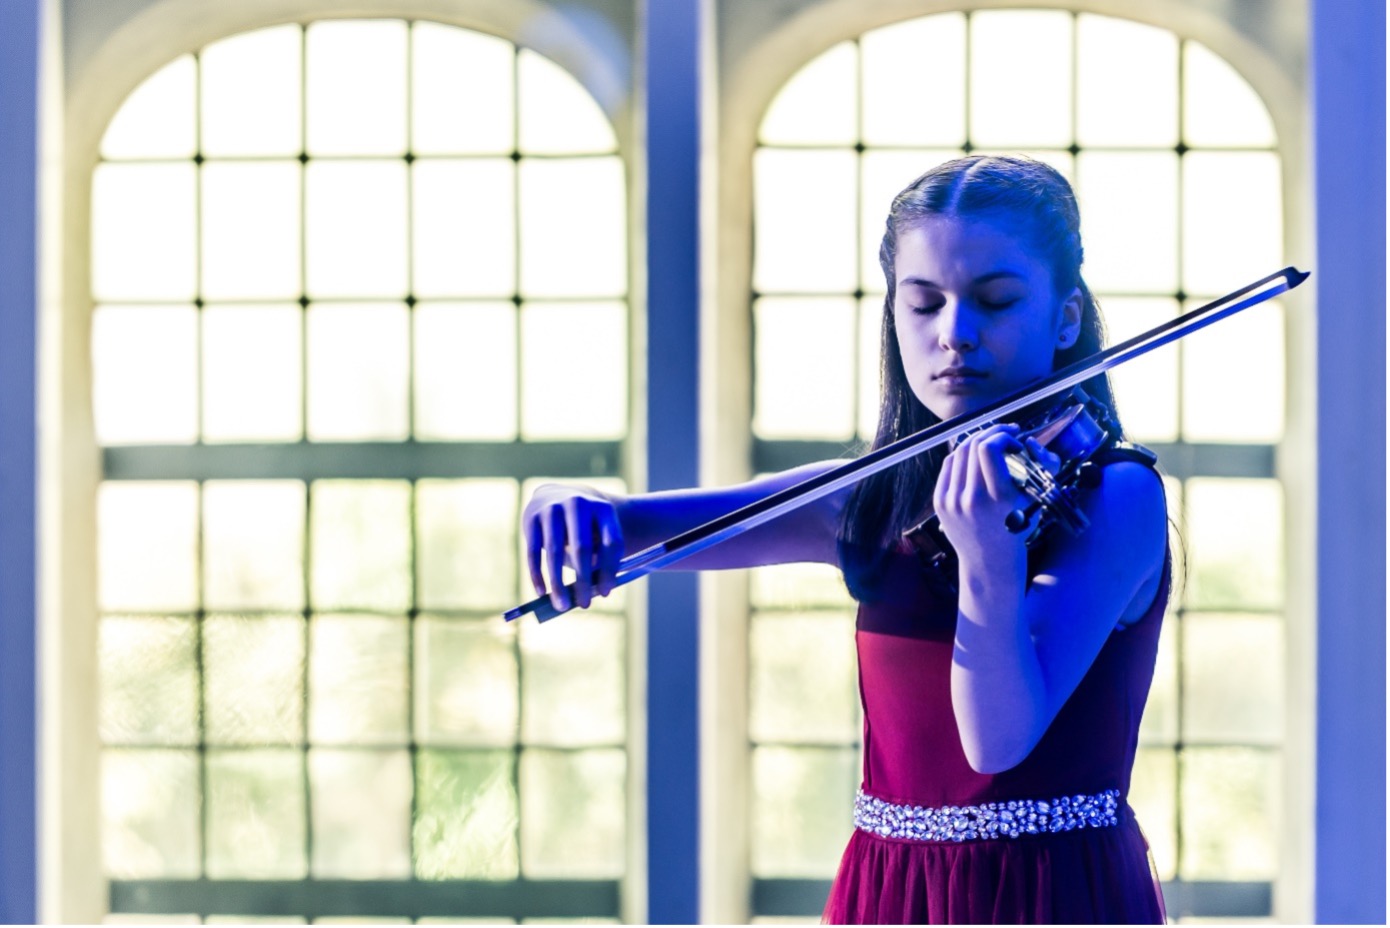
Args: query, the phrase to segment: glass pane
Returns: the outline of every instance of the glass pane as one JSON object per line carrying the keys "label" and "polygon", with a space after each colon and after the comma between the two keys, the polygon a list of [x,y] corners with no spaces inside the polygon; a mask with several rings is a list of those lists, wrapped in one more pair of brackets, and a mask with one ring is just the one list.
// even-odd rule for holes
{"label": "glass pane", "polygon": [[92,340],[93,414],[97,441],[104,445],[151,443],[184,444],[197,440],[197,353],[198,319],[193,306],[98,306],[92,316]]}
{"label": "glass pane", "polygon": [[623,163],[616,157],[574,159],[521,160],[519,179],[521,236],[520,291],[528,297],[617,297],[627,293],[626,229],[627,221]]}
{"label": "glass pane", "polygon": [[108,125],[101,142],[101,157],[108,159],[139,158],[191,158],[195,152],[195,119],[194,90],[196,78],[196,65],[192,55],[183,55],[163,67],[140,84],[125,100]]}
{"label": "glass pane", "polygon": [[295,299],[301,294],[300,253],[301,166],[295,161],[248,163],[207,163],[201,168],[202,293],[205,299]]}
{"label": "glass pane", "polygon": [[851,748],[756,747],[751,756],[753,794],[751,868],[754,877],[831,878],[835,870],[851,832],[854,793],[858,777],[858,752]]}
{"label": "glass pane", "polygon": [[1269,152],[1189,152],[1183,159],[1183,289],[1190,295],[1220,295],[1275,271],[1282,265],[1283,224],[1279,156]]}
{"label": "glass pane", "polygon": [[[1183,339],[1183,435],[1189,441],[1277,443],[1283,435],[1285,384],[1285,326],[1283,305],[1273,302],[1255,307]],[[1191,309],[1200,303],[1191,301]]]}
{"label": "glass pane", "polygon": [[192,745],[198,741],[198,667],[196,659],[196,623],[185,619],[107,617],[99,622],[100,736],[103,744]]}
{"label": "glass pane", "polygon": [[205,675],[206,739],[209,744],[263,745],[268,744],[300,744],[304,739],[305,632],[302,616],[208,616],[203,626],[203,668]]}
{"label": "glass pane", "polygon": [[1177,637],[1179,633],[1177,626],[1180,619],[1170,612],[1164,616],[1158,647],[1155,669],[1139,732],[1140,744],[1173,745],[1178,741],[1179,732]]}
{"label": "glass pane", "polygon": [[1186,482],[1187,511],[1186,534],[1189,557],[1188,604],[1190,608],[1281,608],[1284,598],[1283,543],[1283,509],[1282,488],[1276,480],[1195,478]]}
{"label": "glass pane", "polygon": [[514,147],[514,49],[510,42],[469,30],[428,22],[414,22],[411,28],[411,53],[412,81],[410,90],[412,111],[411,150],[416,154],[479,153],[509,153]]}
{"label": "glass pane", "polygon": [[523,750],[520,767],[522,874],[529,879],[597,879],[621,877],[625,867],[626,801],[626,755],[619,749],[573,751]]}
{"label": "glass pane", "polygon": [[519,149],[526,154],[568,154],[613,152],[617,145],[611,124],[595,97],[567,71],[554,62],[528,49],[521,48],[517,57],[518,115]]}
{"label": "glass pane", "polygon": [[884,292],[887,285],[879,256],[887,218],[894,198],[918,177],[935,166],[962,155],[963,151],[956,149],[865,151],[860,158],[861,179],[860,226],[860,287],[866,291]]}
{"label": "glass pane", "polygon": [[1185,742],[1233,742],[1277,746],[1283,739],[1285,694],[1284,681],[1284,638],[1281,620],[1274,616],[1228,614],[1222,615],[1188,612],[1184,618],[1183,655],[1183,737]]}
{"label": "glass pane", "polygon": [[1175,877],[1177,852],[1177,753],[1167,748],[1139,748],[1136,754],[1128,800],[1148,842],[1160,880],[1169,881]]}
{"label": "glass pane", "polygon": [[754,289],[759,292],[852,292],[856,286],[856,155],[851,151],[790,151],[761,148],[754,155],[755,225]]}
{"label": "glass pane", "polygon": [[572,616],[543,626],[528,622],[520,630],[522,697],[521,736],[524,743],[563,746],[610,745],[623,743],[626,728],[625,669],[626,665],[625,622],[620,618],[597,615]]}
{"label": "glass pane", "polygon": [[414,308],[414,435],[420,440],[514,440],[517,435],[518,399],[518,359],[516,307],[511,302],[501,303],[419,304]]}
{"label": "glass pane", "polygon": [[1184,142],[1190,147],[1213,146],[1274,146],[1276,137],[1268,111],[1252,87],[1231,65],[1197,42],[1184,42]]}
{"label": "glass pane", "polygon": [[1178,37],[1168,30],[1117,18],[1080,14],[1077,24],[1077,142],[1082,146],[1139,146],[1172,147],[1178,143]]}
{"label": "glass pane", "polygon": [[854,641],[854,619],[852,614],[761,613],[752,616],[749,643],[750,682],[749,737],[756,742],[842,743],[855,741],[859,728],[858,693]]}
{"label": "glass pane", "polygon": [[1041,146],[1064,147],[1072,143],[1072,55],[1073,15],[1057,11],[1009,11],[981,11],[970,16],[970,127],[972,143],[983,146]]}
{"label": "glass pane", "polygon": [[859,322],[852,298],[784,298],[768,297],[755,300],[754,397],[753,431],[762,438],[811,438],[850,439],[855,433],[855,337]]}
{"label": "glass pane", "polygon": [[263,442],[298,441],[303,435],[302,406],[303,320],[299,306],[224,305],[205,307],[201,314],[202,362],[203,439],[208,442],[258,441]]}
{"label": "glass pane", "polygon": [[209,806],[207,814],[207,875],[214,879],[303,879],[307,873],[307,861],[304,756],[299,750],[261,750],[257,751],[210,751],[207,756],[207,783]]}
{"label": "glass pane", "polygon": [[304,603],[304,559],[305,485],[299,481],[207,481],[204,486],[203,513],[204,604],[210,609],[269,609],[302,610]]}
{"label": "glass pane", "polygon": [[313,877],[323,879],[397,879],[411,876],[410,842],[412,782],[410,756],[406,751],[360,751],[313,749],[308,752],[313,840],[311,869]]}
{"label": "glass pane", "polygon": [[514,626],[491,618],[482,621],[446,620],[421,616],[415,623],[414,686],[416,740],[432,746],[462,745],[511,745],[518,734],[518,670],[514,639]]}
{"label": "glass pane", "polygon": [[1281,767],[1278,753],[1244,748],[1193,748],[1180,752],[1182,853],[1179,865],[1182,880],[1270,880],[1278,875],[1278,839],[1282,814]]}
{"label": "glass pane", "polygon": [[99,486],[97,500],[98,555],[98,604],[106,612],[191,612],[198,607],[198,486],[194,481],[146,482],[105,482]]}
{"label": "glass pane", "polygon": [[872,295],[860,301],[860,311],[858,391],[858,437],[865,442],[871,442],[877,431],[881,401],[881,347],[885,297],[880,295]]}
{"label": "glass pane", "polygon": [[374,297],[403,298],[407,292],[407,167],[404,161],[367,161],[335,162],[311,161],[306,168],[305,222],[306,226],[305,255],[308,294],[314,298],[349,297]]}
{"label": "glass pane", "polygon": [[307,149],[310,155],[355,154],[404,155],[406,148],[406,65],[407,23],[397,20],[317,21],[306,28]]}
{"label": "glass pane", "polygon": [[628,411],[626,307],[620,303],[528,303],[521,308],[522,366],[521,427],[524,440],[621,438],[626,432]]}
{"label": "glass pane", "polygon": [[835,609],[853,609],[855,604],[848,594],[839,570],[831,565],[808,563],[793,563],[752,568],[749,572],[750,582],[750,602],[756,608],[770,608],[791,610],[824,607]]}
{"label": "glass pane", "polygon": [[510,606],[516,588],[518,500],[517,482],[507,479],[476,479],[463,481],[421,480],[416,485],[417,565],[417,596],[421,609],[504,610]]}
{"label": "glass pane", "polygon": [[416,877],[424,879],[516,879],[519,872],[517,838],[518,806],[514,777],[514,756],[510,751],[472,752],[421,751],[418,757],[417,780],[417,815],[414,827]]}
{"label": "glass pane", "polygon": [[408,629],[406,619],[359,616],[321,616],[314,616],[310,626],[309,699],[309,739],[316,744],[402,744],[408,738]]}
{"label": "glass pane", "polygon": [[841,42],[805,65],[785,83],[766,111],[759,132],[760,141],[767,145],[787,144],[852,145],[858,140],[857,90],[857,50],[854,42]]}
{"label": "glass pane", "polygon": [[1178,285],[1178,156],[1173,152],[1081,152],[1077,160],[1077,195],[1085,226],[1085,280],[1094,291],[1172,293]]}
{"label": "glass pane", "polygon": [[[1178,439],[1179,350],[1175,347],[1164,347],[1113,369],[1110,374],[1120,419],[1127,435],[1137,442],[1172,442]],[[1108,333],[1108,344],[1115,345],[1174,318],[1177,314],[1177,301],[1161,298],[1100,297],[1100,302]]]}
{"label": "glass pane", "polygon": [[204,48],[199,54],[201,102],[200,122],[202,154],[209,157],[244,155],[298,155],[302,149],[302,29],[296,24],[285,24],[225,38]]}
{"label": "glass pane", "polygon": [[351,481],[317,480],[311,486],[311,601],[317,609],[364,609],[402,613],[411,607],[410,486],[403,481]]}
{"label": "glass pane", "polygon": [[92,231],[91,276],[93,295],[97,301],[138,300],[192,300],[196,291],[195,166],[190,163],[99,164],[94,172],[92,194]]}
{"label": "glass pane", "polygon": [[413,247],[413,293],[418,297],[509,296],[516,291],[516,166],[508,159],[472,159],[456,161],[417,161],[412,165]]}
{"label": "glass pane", "polygon": [[[965,141],[965,16],[958,13],[949,13],[902,22],[865,33],[860,40],[862,59],[863,142],[868,145],[961,146]],[[930,90],[923,86],[923,56],[930,54]]]}
{"label": "glass pane", "polygon": [[313,441],[401,440],[409,434],[409,313],[403,304],[312,304],[308,310],[307,326],[308,348],[308,436]]}
{"label": "glass pane", "polygon": [[102,837],[105,876],[112,879],[170,878],[192,878],[200,875],[199,848],[199,808],[201,804],[197,754],[192,751],[151,750],[103,750],[101,757],[101,779]]}

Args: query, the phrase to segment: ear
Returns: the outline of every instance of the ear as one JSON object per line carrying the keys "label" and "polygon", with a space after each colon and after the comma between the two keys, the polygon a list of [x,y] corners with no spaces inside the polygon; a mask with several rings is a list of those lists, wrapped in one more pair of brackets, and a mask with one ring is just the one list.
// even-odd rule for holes
{"label": "ear", "polygon": [[1076,344],[1080,334],[1084,300],[1081,289],[1076,287],[1061,305],[1057,333],[1057,346],[1059,350],[1070,348]]}

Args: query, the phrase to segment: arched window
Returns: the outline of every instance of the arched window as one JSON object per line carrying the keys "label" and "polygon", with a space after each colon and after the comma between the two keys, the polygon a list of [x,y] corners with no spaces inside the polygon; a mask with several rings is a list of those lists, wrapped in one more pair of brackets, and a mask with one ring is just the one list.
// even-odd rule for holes
{"label": "arched window", "polygon": [[[754,161],[753,469],[773,471],[810,459],[838,457],[876,427],[878,334],[885,286],[876,256],[891,196],[930,166],[969,151],[1020,151],[1050,162],[1073,181],[1081,202],[1087,280],[1101,303],[1114,342],[1280,268],[1283,251],[1281,163],[1270,115],[1248,83],[1204,45],[1151,26],[1090,14],[1043,10],[991,10],[933,15],[878,28],[831,48],[805,65],[779,91],[761,121]],[[1188,574],[1167,618],[1130,796],[1150,840],[1173,915],[1270,915],[1283,798],[1285,589],[1283,497],[1274,461],[1284,427],[1284,322],[1279,305],[1245,313],[1115,373],[1119,411],[1130,435],[1158,451],[1188,556]],[[760,570],[752,582],[749,631],[751,860],[754,916],[815,914],[844,843],[858,771],[859,727],[852,655],[852,604],[829,570],[785,566]]]}
{"label": "arched window", "polygon": [[[538,634],[502,625],[499,612],[532,595],[518,557],[518,508],[536,479],[577,478],[622,487],[621,447],[628,430],[626,173],[611,124],[584,88],[551,60],[503,39],[439,23],[385,19],[284,24],[222,39],[171,62],[132,93],[106,130],[92,184],[93,405],[104,470],[97,500],[102,839],[113,912],[313,918],[338,915],[616,918],[627,861],[627,623],[621,594]],[[586,358],[584,391],[570,386],[575,355]]]}

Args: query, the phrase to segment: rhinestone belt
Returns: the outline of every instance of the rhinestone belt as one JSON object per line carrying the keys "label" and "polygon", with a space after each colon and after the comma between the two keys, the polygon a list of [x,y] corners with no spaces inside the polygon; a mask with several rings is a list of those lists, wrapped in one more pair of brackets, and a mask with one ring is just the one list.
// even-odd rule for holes
{"label": "rhinestone belt", "polygon": [[927,841],[957,841],[997,838],[1012,838],[1027,834],[1054,833],[1089,827],[1104,827],[1118,824],[1119,790],[1112,789],[1093,794],[1080,794],[1049,800],[1014,800],[977,805],[929,807],[892,803],[857,791],[853,821],[857,829],[882,837]]}

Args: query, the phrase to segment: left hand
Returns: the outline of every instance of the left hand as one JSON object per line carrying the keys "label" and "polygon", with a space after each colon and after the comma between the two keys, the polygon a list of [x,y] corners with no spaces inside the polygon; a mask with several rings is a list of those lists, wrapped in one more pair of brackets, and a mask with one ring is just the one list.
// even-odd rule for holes
{"label": "left hand", "polygon": [[972,434],[962,440],[946,458],[933,494],[933,506],[941,527],[963,563],[982,564],[1009,563],[1012,559],[1026,556],[1025,533],[1011,533],[1005,525],[1009,512],[1027,506],[1028,498],[1012,479],[1005,462],[1006,451],[1023,451],[1023,446],[1018,439],[1019,426],[1002,422]]}

